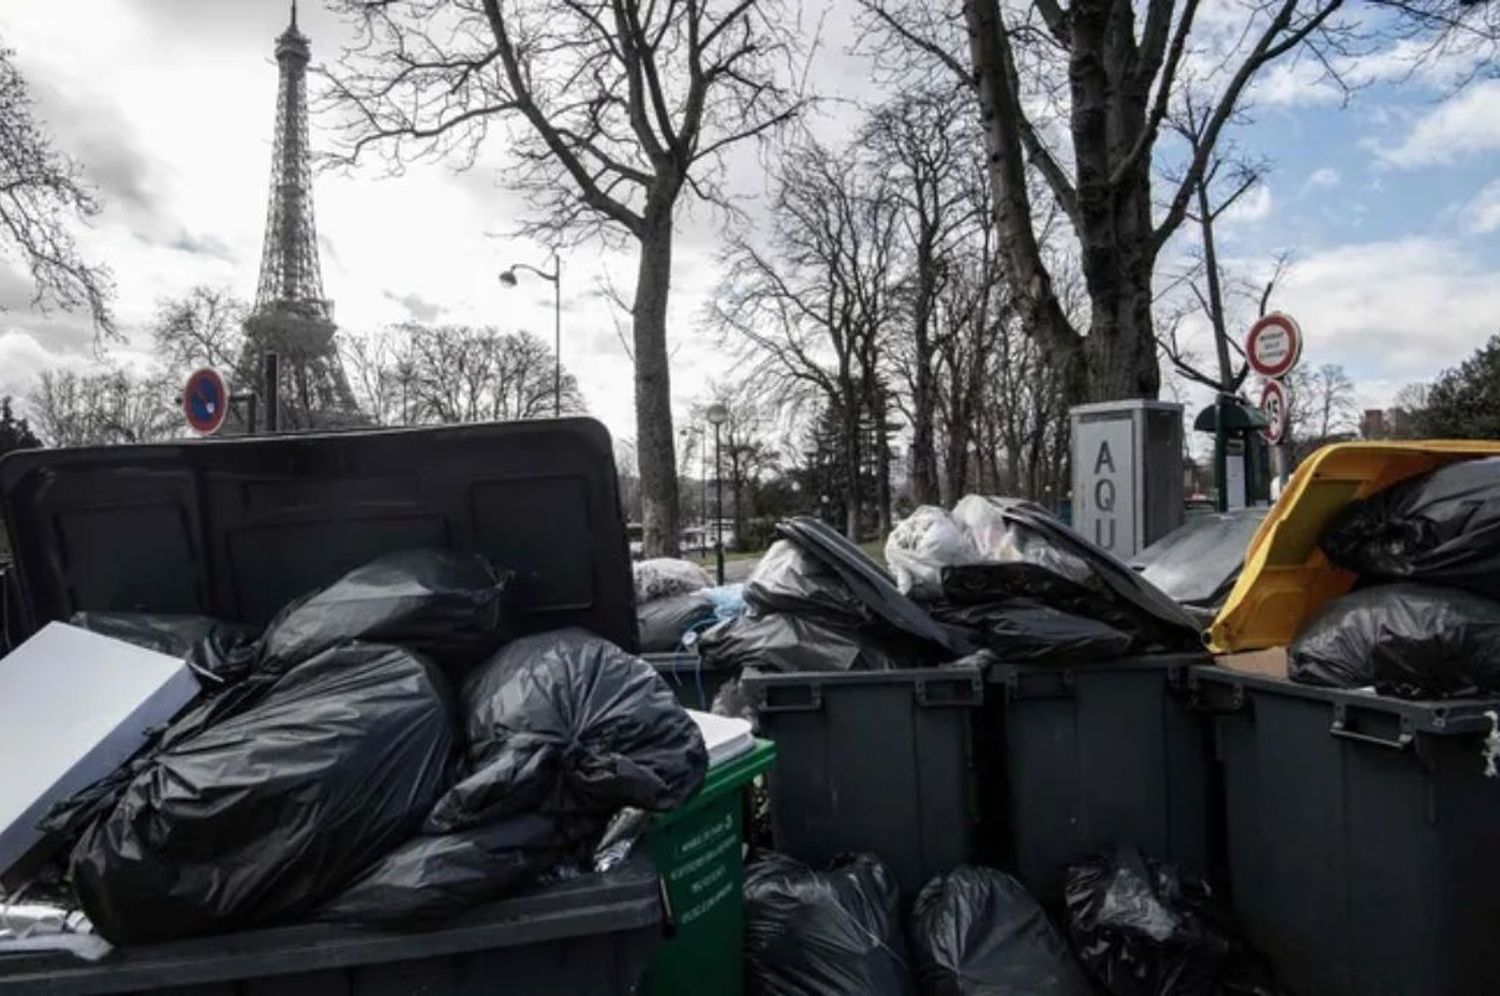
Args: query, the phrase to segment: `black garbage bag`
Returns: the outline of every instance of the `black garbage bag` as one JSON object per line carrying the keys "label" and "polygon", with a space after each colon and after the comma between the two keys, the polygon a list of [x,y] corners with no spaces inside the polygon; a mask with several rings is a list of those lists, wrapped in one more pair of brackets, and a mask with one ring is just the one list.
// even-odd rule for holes
{"label": "black garbage bag", "polygon": [[1077,863],[1067,870],[1065,890],[1070,935],[1076,952],[1090,975],[1111,996],[1286,996],[1263,961],[1241,941],[1233,920],[1204,880],[1179,873],[1174,866],[1144,857],[1135,847],[1119,846],[1108,854]]}
{"label": "black garbage bag", "polygon": [[448,781],[454,752],[451,706],[441,673],[423,659],[400,648],[352,643],[331,649],[292,669],[252,708],[184,738],[164,737],[162,747],[127,788],[111,812],[86,830],[71,855],[71,872],[84,909],[100,934],[115,943],[140,943],[228,931],[306,915],[363,869],[413,834]]}
{"label": "black garbage bag", "polygon": [[1000,660],[1010,663],[1074,664],[1116,659],[1128,654],[1133,643],[1131,635],[1100,621],[1060,610],[1026,599],[1011,600],[979,605],[936,605],[931,609],[935,618],[946,623],[967,627],[978,633],[980,642]]}
{"label": "black garbage bag", "polygon": [[1092,990],[1070,949],[1034,898],[1013,877],[992,868],[961,867],[926,884],[913,906],[911,929],[913,961],[919,992],[926,996],[1092,996]]}
{"label": "black garbage bag", "polygon": [[508,645],[472,673],[463,690],[461,710],[469,740],[460,781],[439,799],[425,825],[427,833],[441,834],[488,824],[519,813],[610,815],[625,805],[658,812],[680,805],[700,787],[707,769],[707,755],[701,732],[651,665],[583,629],[572,628],[525,637]]}
{"label": "black garbage bag", "polygon": [[760,614],[788,613],[851,625],[861,625],[870,621],[872,613],[835,571],[798,545],[786,539],[778,539],[761,558],[745,583],[744,597],[753,612]]}
{"label": "black garbage bag", "polygon": [[515,633],[509,572],[497,572],[481,555],[446,550],[416,549],[385,555],[349,572],[333,584],[287,605],[267,627],[263,644],[264,667],[284,669],[327,648],[349,640],[394,644],[427,656],[455,675],[488,656]]}
{"label": "black garbage bag", "polygon": [[1143,653],[1197,648],[1201,643],[1193,631],[1165,623],[1155,615],[1130,602],[1075,582],[1044,566],[1020,562],[967,565],[943,569],[943,582],[946,604],[952,606],[982,606],[1019,599],[1042,605],[1069,615],[1097,621],[1129,636],[1129,653]]}
{"label": "black garbage bag", "polygon": [[1500,457],[1460,461],[1401,482],[1343,508],[1326,526],[1319,543],[1331,562],[1369,578],[1416,581],[1460,587],[1500,599]]}
{"label": "black garbage bag", "polygon": [[131,612],[79,611],[68,620],[72,625],[186,661],[205,690],[210,692],[243,679],[250,674],[255,663],[259,630],[247,625],[222,621],[201,615]]}
{"label": "black garbage bag", "polygon": [[914,993],[898,914],[899,890],[889,869],[874,855],[858,855],[821,873],[779,854],[765,854],[745,869],[745,955],[748,996],[903,996]]}
{"label": "black garbage bag", "polygon": [[1382,694],[1421,699],[1500,695],[1500,603],[1464,590],[1414,583],[1395,583],[1359,589],[1329,603],[1289,647],[1289,675],[1294,681],[1314,685],[1351,688],[1374,686]]}
{"label": "black garbage bag", "polygon": [[762,615],[750,615],[720,623],[701,634],[696,646],[706,665],[714,669],[754,667],[771,672],[799,672],[897,669],[938,664],[942,656],[934,646],[874,622],[858,625],[843,623],[819,617],[780,612]]}
{"label": "black garbage bag", "polygon": [[647,653],[681,650],[684,634],[715,619],[715,600],[702,591],[694,593],[664,597],[637,606],[641,651]]}
{"label": "black garbage bag", "polygon": [[583,843],[598,835],[603,821],[590,818],[564,817],[535,813],[522,813],[482,826],[443,835],[422,835],[407,841],[369,867],[351,885],[315,914],[318,919],[402,927],[419,927],[515,892],[560,863],[583,857]]}

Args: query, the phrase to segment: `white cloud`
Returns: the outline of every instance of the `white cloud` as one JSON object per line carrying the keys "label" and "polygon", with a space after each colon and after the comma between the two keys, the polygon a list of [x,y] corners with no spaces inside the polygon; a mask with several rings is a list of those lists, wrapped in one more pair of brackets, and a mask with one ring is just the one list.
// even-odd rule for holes
{"label": "white cloud", "polygon": [[1418,119],[1404,139],[1393,147],[1376,147],[1377,154],[1385,163],[1400,168],[1451,164],[1478,153],[1500,151],[1500,80],[1488,80],[1473,85],[1444,101]]}
{"label": "white cloud", "polygon": [[1462,222],[1465,230],[1471,234],[1487,234],[1500,230],[1500,179],[1491,181],[1479,191],[1462,212]]}
{"label": "white cloud", "polygon": [[1342,178],[1339,171],[1332,167],[1322,167],[1310,174],[1304,184],[1304,192],[1311,189],[1330,188],[1337,186]]}
{"label": "white cloud", "polygon": [[1274,202],[1273,196],[1268,186],[1262,183],[1235,201],[1223,215],[1222,220],[1226,223],[1251,223],[1263,220],[1271,214]]}
{"label": "white cloud", "polygon": [[1345,245],[1297,260],[1277,292],[1273,305],[1296,316],[1307,336],[1306,363],[1336,362],[1345,364],[1358,381],[1385,379],[1401,383],[1425,378],[1460,361],[1496,331],[1500,305],[1500,284],[1492,263],[1476,257],[1459,242],[1426,237],[1409,237],[1390,241]]}

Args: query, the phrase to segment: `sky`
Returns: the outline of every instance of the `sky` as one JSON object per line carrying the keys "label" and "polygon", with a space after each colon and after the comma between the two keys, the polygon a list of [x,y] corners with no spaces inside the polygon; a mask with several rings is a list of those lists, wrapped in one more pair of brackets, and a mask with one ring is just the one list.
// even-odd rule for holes
{"label": "sky", "polygon": [[[1296,316],[1307,337],[1303,363],[1342,363],[1356,381],[1362,407],[1384,407],[1400,387],[1453,365],[1500,328],[1500,81],[1479,81],[1457,91],[1439,70],[1404,79],[1395,59],[1375,57],[1357,67],[1362,88],[1350,100],[1320,82],[1309,62],[1280,63],[1257,86],[1238,145],[1273,164],[1268,179],[1223,221],[1220,242],[1227,269],[1254,279],[1279,250],[1292,249],[1294,263],[1272,304]],[[107,207],[79,239],[86,254],[112,266],[118,286],[117,313],[129,341],[114,352],[128,363],[149,360],[147,327],[158,301],[205,282],[253,298],[265,218],[276,85],[272,45],[288,19],[283,0],[8,0],[0,9],[0,41],[13,49],[58,146],[82,162]],[[504,188],[506,150],[495,140],[472,171],[427,164],[390,178],[377,168],[318,175],[314,194],[325,287],[344,335],[360,335],[400,321],[477,323],[552,334],[551,286],[523,275],[515,290],[500,285],[497,273],[515,261],[547,266],[547,247],[509,237],[526,206]],[[594,413],[620,438],[634,436],[632,381],[620,334],[628,318],[610,305],[605,286],[630,290],[634,254],[586,244],[563,252],[562,354]],[[680,218],[669,325],[674,403],[682,414],[714,379],[733,379],[738,356],[704,324],[703,310],[717,280],[725,222],[700,207]],[[95,336],[84,316],[31,312],[29,285],[16,259],[0,256],[0,392],[23,396],[43,368],[87,365],[94,358]],[[866,62],[848,51],[854,39],[852,0],[832,0],[810,82],[833,99],[812,123],[832,143],[848,137],[856,102],[880,99]],[[335,57],[348,29],[311,0],[303,0],[300,21],[317,62]],[[763,192],[763,173],[753,155],[734,158],[730,184],[750,197]],[[312,146],[328,145],[314,118]]]}

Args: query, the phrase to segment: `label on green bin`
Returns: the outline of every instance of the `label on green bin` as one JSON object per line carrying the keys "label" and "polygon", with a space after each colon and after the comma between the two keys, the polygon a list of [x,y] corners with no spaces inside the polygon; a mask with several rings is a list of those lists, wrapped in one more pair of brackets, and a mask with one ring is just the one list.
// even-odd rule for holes
{"label": "label on green bin", "polygon": [[674,903],[678,928],[684,927],[699,919],[715,906],[731,896],[738,886],[733,871],[740,858],[741,834],[735,811],[730,810],[717,818],[708,826],[671,849],[665,876],[668,884],[668,894]]}

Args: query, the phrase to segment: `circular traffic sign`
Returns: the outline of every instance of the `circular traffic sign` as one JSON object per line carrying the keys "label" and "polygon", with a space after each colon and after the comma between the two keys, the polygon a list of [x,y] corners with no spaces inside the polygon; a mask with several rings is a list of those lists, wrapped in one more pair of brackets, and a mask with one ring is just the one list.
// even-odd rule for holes
{"label": "circular traffic sign", "polygon": [[1259,406],[1270,422],[1262,431],[1268,442],[1274,445],[1280,443],[1286,432],[1288,413],[1287,389],[1279,380],[1269,379],[1263,383]]}
{"label": "circular traffic sign", "polygon": [[184,388],[182,401],[184,414],[188,425],[200,434],[209,435],[219,431],[228,414],[228,395],[222,376],[212,368],[203,368],[195,371],[190,375]]}
{"label": "circular traffic sign", "polygon": [[1302,336],[1299,326],[1290,316],[1279,312],[1272,312],[1261,317],[1251,327],[1246,337],[1245,352],[1250,367],[1261,376],[1274,379],[1282,378],[1294,368],[1300,358],[1302,346]]}

